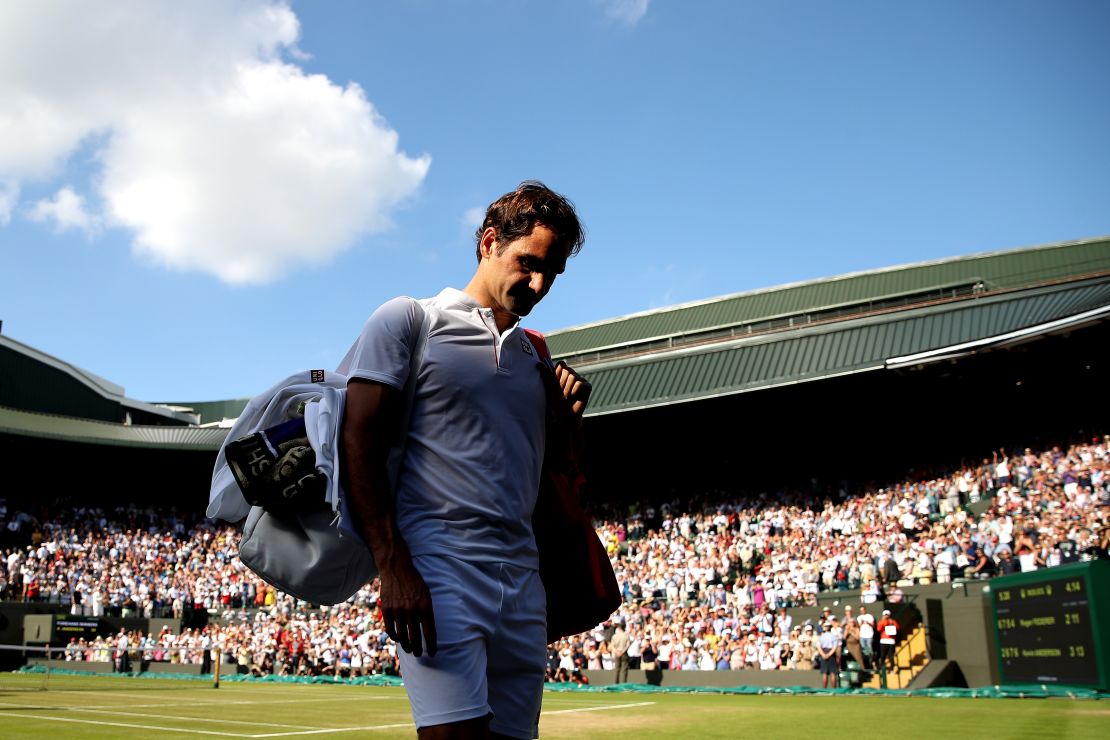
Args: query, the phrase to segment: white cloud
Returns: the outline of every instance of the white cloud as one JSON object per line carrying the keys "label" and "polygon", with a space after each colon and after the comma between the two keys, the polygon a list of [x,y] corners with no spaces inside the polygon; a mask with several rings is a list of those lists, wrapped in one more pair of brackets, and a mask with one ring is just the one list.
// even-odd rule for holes
{"label": "white cloud", "polygon": [[485,216],[486,208],[482,207],[475,207],[465,211],[462,217],[462,224],[471,230],[475,230],[483,223]]}
{"label": "white cloud", "polygon": [[59,190],[51,200],[44,199],[37,202],[29,212],[29,216],[32,220],[40,222],[52,221],[58,231],[65,231],[75,229],[91,234],[96,232],[99,225],[97,217],[92,214],[87,210],[84,198],[73,191],[71,187],[67,186]]}
{"label": "white cloud", "polygon": [[606,17],[631,27],[637,24],[647,13],[650,0],[598,0],[604,8]]}
{"label": "white cloud", "polygon": [[8,180],[0,179],[0,226],[7,225],[10,221],[11,214],[18,199],[19,189],[19,185],[13,180]]}
{"label": "white cloud", "polygon": [[[156,264],[208,272],[234,284],[275,280],[298,266],[328,262],[361,235],[389,227],[391,211],[420,187],[431,161],[427,156],[411,158],[398,150],[398,138],[357,85],[341,87],[288,61],[307,57],[295,47],[300,25],[287,4],[273,0],[194,0],[190,2],[121,0],[108,6],[52,0],[0,5],[0,146],[0,198],[0,224],[14,205],[13,189],[25,181],[50,181],[84,142],[97,142],[95,185],[105,213],[87,217],[133,231],[135,251]],[[61,228],[62,191],[41,211]]]}

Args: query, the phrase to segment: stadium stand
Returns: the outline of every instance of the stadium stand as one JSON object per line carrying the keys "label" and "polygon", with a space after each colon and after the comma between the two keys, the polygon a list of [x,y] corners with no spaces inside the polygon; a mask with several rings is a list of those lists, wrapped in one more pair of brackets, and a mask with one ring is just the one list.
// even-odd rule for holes
{"label": "stadium stand", "polygon": [[[1004,454],[929,481],[904,481],[883,489],[854,493],[839,501],[790,496],[636,504],[599,522],[598,531],[611,556],[626,599],[611,621],[590,632],[552,646],[551,678],[614,669],[616,658],[608,645],[618,622],[629,632],[631,669],[636,670],[650,644],[663,670],[811,670],[817,634],[870,612],[872,631],[852,657],[868,668],[878,659],[874,627],[881,606],[898,600],[898,590],[915,585],[987,578],[1009,569],[1025,571],[1108,555],[1110,435],[1061,449]],[[0,564],[0,586],[5,599],[59,605],[74,616],[169,617],[188,623],[193,612],[220,617],[200,628],[175,631],[166,626],[157,634],[126,630],[89,640],[73,638],[66,648],[67,662],[111,662],[120,670],[151,663],[209,664],[211,647],[220,644],[241,673],[289,675],[396,675],[396,655],[375,610],[377,582],[370,583],[347,604],[320,610],[276,591],[246,570],[237,558],[235,529],[131,506],[108,511],[78,507],[49,522],[2,506],[2,526],[24,542],[5,548]],[[888,666],[898,681],[906,681],[925,659],[924,628],[913,624]],[[815,607],[819,593],[845,593],[843,615],[828,610],[802,621],[795,607]],[[978,501],[990,503],[977,516],[969,508]]]}

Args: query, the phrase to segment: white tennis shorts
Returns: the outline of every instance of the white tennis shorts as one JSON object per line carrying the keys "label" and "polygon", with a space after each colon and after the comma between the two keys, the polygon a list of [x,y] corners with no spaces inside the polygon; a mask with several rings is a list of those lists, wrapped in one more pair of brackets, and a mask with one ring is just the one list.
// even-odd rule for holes
{"label": "white tennis shorts", "polygon": [[414,720],[418,728],[473,719],[492,714],[490,730],[513,738],[537,738],[546,660],[546,595],[538,572],[504,563],[470,563],[448,556],[426,555],[414,557],[414,564],[430,589],[437,633],[437,654],[418,658],[399,649],[402,678],[412,706]]}

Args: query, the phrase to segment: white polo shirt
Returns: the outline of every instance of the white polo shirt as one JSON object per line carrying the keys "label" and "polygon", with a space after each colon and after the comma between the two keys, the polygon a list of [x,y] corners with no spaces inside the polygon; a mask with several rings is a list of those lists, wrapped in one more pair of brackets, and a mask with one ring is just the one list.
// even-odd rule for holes
{"label": "white polo shirt", "polygon": [[[538,570],[538,556],[531,526],[544,450],[545,394],[535,351],[518,323],[499,336],[491,309],[485,308],[461,291],[447,288],[434,298],[423,300],[429,336],[417,378],[405,452],[396,488],[398,526],[413,555],[447,555],[470,561],[510,563]],[[413,314],[412,298],[396,298],[382,305],[367,321],[360,336],[336,371],[351,378],[363,378],[403,390],[409,371],[409,333]]]}

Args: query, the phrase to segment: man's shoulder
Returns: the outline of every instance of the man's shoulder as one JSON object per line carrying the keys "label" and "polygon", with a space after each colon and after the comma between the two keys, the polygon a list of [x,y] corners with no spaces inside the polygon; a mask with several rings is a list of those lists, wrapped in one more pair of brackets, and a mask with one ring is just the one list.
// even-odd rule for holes
{"label": "man's shoulder", "polygon": [[478,307],[477,301],[462,291],[451,287],[446,287],[435,295],[420,299],[407,298],[407,300],[416,301],[426,308],[442,311],[459,311],[468,312]]}
{"label": "man's shoulder", "polygon": [[372,336],[392,335],[404,335],[410,330],[417,312],[421,310],[418,306],[426,308],[430,299],[423,299],[419,300],[409,296],[397,296],[386,301],[374,309],[363,325],[361,336],[362,340]]}

